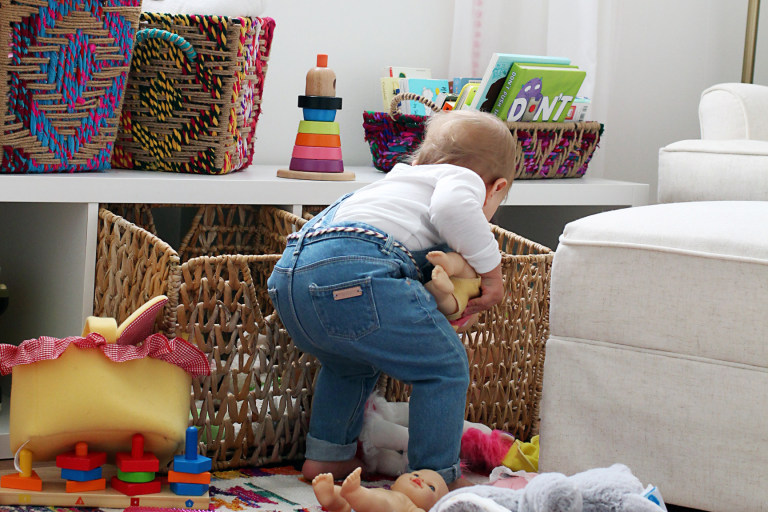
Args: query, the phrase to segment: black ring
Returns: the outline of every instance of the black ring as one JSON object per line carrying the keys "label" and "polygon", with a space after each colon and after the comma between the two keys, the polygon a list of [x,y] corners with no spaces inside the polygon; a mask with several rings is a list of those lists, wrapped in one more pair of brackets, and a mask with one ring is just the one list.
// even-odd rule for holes
{"label": "black ring", "polygon": [[310,96],[298,95],[298,107],[303,108],[329,110],[333,109],[338,110],[342,108],[342,98],[338,97],[318,96]]}

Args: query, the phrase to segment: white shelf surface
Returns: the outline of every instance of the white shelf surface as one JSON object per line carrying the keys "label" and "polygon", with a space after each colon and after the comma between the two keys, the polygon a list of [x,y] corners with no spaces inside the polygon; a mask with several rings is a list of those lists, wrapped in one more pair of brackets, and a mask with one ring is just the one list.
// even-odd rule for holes
{"label": "white shelf surface", "polygon": [[[254,165],[243,170],[224,175],[197,175],[142,171],[114,170],[98,173],[11,175],[0,175],[0,202],[67,203],[108,203],[235,204],[311,205],[329,204],[343,194],[351,192],[386,175],[372,167],[349,167],[345,169],[356,174],[355,181],[318,181],[278,178],[275,173],[280,166]],[[648,203],[649,185],[586,176],[581,178],[522,180],[516,180],[504,205],[513,206],[557,206],[575,205],[638,206]]]}

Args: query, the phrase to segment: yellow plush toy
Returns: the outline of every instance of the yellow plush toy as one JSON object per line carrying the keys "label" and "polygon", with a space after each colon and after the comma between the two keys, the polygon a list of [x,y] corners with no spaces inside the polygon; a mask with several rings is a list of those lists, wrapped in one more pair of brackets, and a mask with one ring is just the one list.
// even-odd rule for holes
{"label": "yellow plush toy", "polygon": [[131,437],[138,432],[144,436],[146,451],[154,453],[164,464],[184,444],[189,412],[191,379],[195,376],[210,375],[209,361],[200,350],[180,338],[170,339],[152,332],[156,317],[168,299],[161,296],[151,300],[118,327],[114,319],[89,318],[82,336],[60,339],[45,337],[24,341],[18,346],[0,344],[0,372],[13,375],[10,411],[10,445],[14,452],[24,448],[31,451],[35,460],[51,460],[61,453],[72,450],[77,442],[87,442],[90,450],[112,453],[131,450]]}

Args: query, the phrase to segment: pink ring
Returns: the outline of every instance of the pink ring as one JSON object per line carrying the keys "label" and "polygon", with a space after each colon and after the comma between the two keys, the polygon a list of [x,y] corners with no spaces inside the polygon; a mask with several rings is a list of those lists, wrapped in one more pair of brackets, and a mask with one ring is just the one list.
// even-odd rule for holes
{"label": "pink ring", "polygon": [[302,146],[299,145],[295,145],[293,150],[292,157],[304,159],[329,160],[342,160],[342,155],[341,148],[335,147]]}

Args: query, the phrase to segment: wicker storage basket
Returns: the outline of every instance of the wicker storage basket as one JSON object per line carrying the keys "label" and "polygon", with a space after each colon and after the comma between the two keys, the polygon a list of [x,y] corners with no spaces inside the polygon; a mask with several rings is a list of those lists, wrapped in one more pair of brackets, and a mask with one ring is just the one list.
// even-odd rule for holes
{"label": "wicker storage basket", "polygon": [[[571,178],[583,176],[599,142],[603,129],[599,122],[590,121],[577,123],[523,122],[507,122],[517,146],[515,161],[515,179]],[[404,115],[397,112],[397,104],[403,100],[415,100],[437,110],[431,101],[411,93],[403,93],[395,96],[391,103],[390,112],[377,112],[367,111],[363,113],[365,140],[369,143],[374,167],[387,172],[397,163],[407,158],[419,145],[423,139],[426,116]]]}
{"label": "wicker storage basket", "polygon": [[0,12],[0,173],[34,173],[100,170],[109,168],[130,63],[133,44],[142,0],[3,0]]}
{"label": "wicker storage basket", "polygon": [[[300,458],[304,453],[317,361],[296,349],[273,310],[266,291],[266,281],[286,243],[286,236],[304,224],[305,220],[270,206],[201,206],[184,241],[186,254],[175,260],[177,253],[147,231],[104,209],[100,210],[99,249],[95,309],[99,315],[119,317],[133,309],[121,304],[122,297],[151,297],[157,289],[178,300],[176,311],[165,314],[166,329],[195,343],[215,364],[211,377],[193,381],[191,400],[191,424],[204,427],[201,439],[202,452],[213,458],[216,469],[271,463]],[[492,225],[502,256],[502,266],[507,292],[504,302],[483,315],[476,328],[462,336],[470,359],[471,385],[467,397],[467,419],[508,431],[525,440],[537,432],[539,403],[549,315],[549,279],[553,253],[547,248]],[[389,400],[407,400],[409,389],[397,381],[383,378],[381,384]],[[112,205],[148,225],[153,225],[151,207],[136,208]],[[155,280],[147,277],[148,261],[161,260]],[[150,256],[132,262],[133,254],[154,255],[160,247],[168,257]],[[247,252],[239,254],[220,253],[235,248]],[[137,240],[147,245],[147,249],[133,246]],[[124,249],[114,244],[130,244]]]}
{"label": "wicker storage basket", "polygon": [[125,106],[112,162],[115,167],[137,169],[206,174],[223,174],[245,167],[252,162],[256,126],[261,110],[261,100],[275,22],[270,18],[228,17],[142,13],[141,24],[127,88]]}

